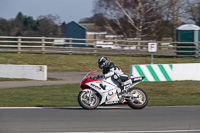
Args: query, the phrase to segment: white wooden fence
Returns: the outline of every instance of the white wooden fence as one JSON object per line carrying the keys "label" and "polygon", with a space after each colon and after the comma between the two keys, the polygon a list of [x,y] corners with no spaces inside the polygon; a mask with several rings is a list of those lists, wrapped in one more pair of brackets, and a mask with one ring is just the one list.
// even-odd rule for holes
{"label": "white wooden fence", "polygon": [[[0,36],[0,52],[16,52],[20,54],[21,53],[51,53],[74,54],[98,54],[111,55],[115,54],[122,55],[150,55],[150,53],[148,53],[148,43],[150,42],[154,42],[158,44],[158,51],[153,55],[164,56],[177,56],[177,53],[179,53],[178,56],[186,56],[185,54],[185,53],[189,54],[187,56],[191,56],[198,57],[199,55],[199,46],[179,46],[176,44],[193,44],[198,43],[199,45],[199,42],[174,42],[152,41],[143,41],[121,40],[107,40],[89,39],[85,39],[65,38],[43,37],[31,37],[11,36]],[[76,42],[78,41],[84,41],[82,42]],[[184,49],[184,51],[182,50],[180,49]]]}

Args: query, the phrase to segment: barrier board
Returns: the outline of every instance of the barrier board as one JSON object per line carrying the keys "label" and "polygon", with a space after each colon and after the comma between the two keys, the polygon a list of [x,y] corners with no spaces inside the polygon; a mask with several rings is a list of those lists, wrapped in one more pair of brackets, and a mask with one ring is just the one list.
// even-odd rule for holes
{"label": "barrier board", "polygon": [[162,64],[144,65],[130,65],[130,76],[138,77],[139,76],[143,76],[147,77],[143,80],[146,81],[168,81],[185,80],[195,80],[200,81],[200,63],[187,63],[183,64]]}
{"label": "barrier board", "polygon": [[9,65],[1,64],[0,67],[0,77],[5,78],[23,78],[27,79],[42,80],[47,80],[47,66],[45,65]]}

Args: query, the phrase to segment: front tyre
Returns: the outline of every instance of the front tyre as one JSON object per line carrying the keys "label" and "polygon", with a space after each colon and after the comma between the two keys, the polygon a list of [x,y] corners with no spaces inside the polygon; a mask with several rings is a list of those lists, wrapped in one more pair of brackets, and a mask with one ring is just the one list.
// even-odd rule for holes
{"label": "front tyre", "polygon": [[84,109],[92,110],[93,109],[97,108],[97,107],[99,104],[99,97],[94,93],[90,93],[89,95],[89,92],[85,91],[81,91],[78,96],[78,102],[80,106]]}
{"label": "front tyre", "polygon": [[129,91],[129,93],[131,93],[135,95],[136,97],[130,100],[127,100],[128,104],[128,106],[134,109],[143,109],[148,103],[148,97],[144,90],[143,90],[139,88],[131,88]]}

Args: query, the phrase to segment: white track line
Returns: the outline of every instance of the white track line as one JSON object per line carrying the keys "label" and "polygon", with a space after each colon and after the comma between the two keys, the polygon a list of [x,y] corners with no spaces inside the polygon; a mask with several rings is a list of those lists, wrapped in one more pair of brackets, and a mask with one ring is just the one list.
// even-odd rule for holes
{"label": "white track line", "polygon": [[43,109],[40,107],[0,107],[0,109]]}
{"label": "white track line", "polygon": [[[82,107],[0,107],[0,109],[82,109]],[[112,106],[114,107],[110,106],[108,107],[104,106],[106,107],[103,106],[101,107],[97,107],[97,109],[118,109],[129,108],[128,106],[126,107],[122,107],[124,106],[120,107]]]}
{"label": "white track line", "polygon": [[[200,132],[200,129],[196,130],[167,130],[153,131],[107,131],[93,132],[50,132],[53,133],[176,133],[191,132]],[[43,133],[50,133],[48,132],[40,132]]]}
{"label": "white track line", "polygon": [[[81,109],[81,107],[0,107],[0,109]],[[200,107],[199,105],[194,106],[196,105],[192,106],[159,106],[145,107],[148,108],[158,108],[162,107],[169,108],[187,108],[196,107]],[[123,109],[130,108],[127,106],[100,106],[96,108],[99,109],[121,109],[125,108]]]}
{"label": "white track line", "polygon": [[177,133],[182,132],[180,133],[185,132],[200,132],[200,128],[199,130],[168,130],[154,131],[121,131],[116,133],[123,133],[121,132],[128,133]]}

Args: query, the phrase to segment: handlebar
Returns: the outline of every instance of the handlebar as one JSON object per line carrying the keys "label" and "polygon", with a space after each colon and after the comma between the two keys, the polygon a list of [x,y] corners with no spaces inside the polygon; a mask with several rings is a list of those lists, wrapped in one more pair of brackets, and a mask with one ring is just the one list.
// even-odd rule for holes
{"label": "handlebar", "polygon": [[90,76],[90,79],[95,80],[97,80],[101,78],[105,78],[104,77],[103,75],[99,75],[95,76],[92,76],[94,77]]}

